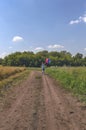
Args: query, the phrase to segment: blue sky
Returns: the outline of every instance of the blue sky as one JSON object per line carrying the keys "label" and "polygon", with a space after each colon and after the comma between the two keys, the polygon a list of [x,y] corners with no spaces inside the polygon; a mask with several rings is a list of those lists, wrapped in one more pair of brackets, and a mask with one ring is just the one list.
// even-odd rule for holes
{"label": "blue sky", "polygon": [[86,57],[86,0],[9,0],[3,1],[5,0],[0,0],[0,57],[3,57],[9,54],[18,51],[22,51],[20,52],[27,51],[32,51],[37,52],[42,50],[55,51],[60,51],[64,50],[68,51],[74,55],[78,52],[84,54]]}

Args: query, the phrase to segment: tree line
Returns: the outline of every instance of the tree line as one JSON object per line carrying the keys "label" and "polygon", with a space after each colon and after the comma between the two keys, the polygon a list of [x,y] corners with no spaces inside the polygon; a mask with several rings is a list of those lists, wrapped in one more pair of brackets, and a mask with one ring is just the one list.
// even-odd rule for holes
{"label": "tree line", "polygon": [[45,59],[48,58],[51,60],[51,64],[50,62],[49,66],[65,66],[63,65],[70,66],[86,66],[86,57],[83,57],[83,54],[79,53],[78,52],[75,56],[71,56],[73,55],[69,52],[65,51],[58,52],[56,51],[49,52],[45,50],[43,51],[41,51],[35,54],[36,53],[31,52],[27,51],[29,52],[16,52],[9,55],[5,57],[3,58],[5,59],[0,58],[0,64],[6,66],[19,66],[34,67],[40,67],[43,61],[44,63],[45,61]]}

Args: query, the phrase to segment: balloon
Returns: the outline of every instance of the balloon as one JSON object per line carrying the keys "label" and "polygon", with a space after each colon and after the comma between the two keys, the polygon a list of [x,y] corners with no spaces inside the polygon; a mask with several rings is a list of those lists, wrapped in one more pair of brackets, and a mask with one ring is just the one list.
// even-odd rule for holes
{"label": "balloon", "polygon": [[47,57],[45,63],[48,64],[48,59]]}
{"label": "balloon", "polygon": [[46,58],[45,62],[46,64],[50,64],[51,62],[52,61],[48,58]]}
{"label": "balloon", "polygon": [[49,58],[48,61],[49,65],[51,62],[51,60]]}

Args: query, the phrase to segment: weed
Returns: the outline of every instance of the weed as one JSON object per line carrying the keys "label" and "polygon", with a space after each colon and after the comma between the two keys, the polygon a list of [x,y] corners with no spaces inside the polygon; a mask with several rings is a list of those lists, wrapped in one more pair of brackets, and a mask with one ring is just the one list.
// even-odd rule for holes
{"label": "weed", "polygon": [[69,90],[70,90],[75,94],[79,96],[81,100],[86,101],[86,67],[60,67],[56,68],[49,68],[46,70],[48,74],[57,80],[62,84],[62,86]]}

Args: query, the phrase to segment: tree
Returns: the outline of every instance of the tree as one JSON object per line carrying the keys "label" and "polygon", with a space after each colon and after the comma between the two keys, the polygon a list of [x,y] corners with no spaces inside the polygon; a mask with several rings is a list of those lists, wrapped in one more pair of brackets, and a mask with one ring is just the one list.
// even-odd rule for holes
{"label": "tree", "polygon": [[79,53],[78,53],[74,56],[72,57],[71,53],[66,51],[56,52],[57,51],[53,52],[49,52],[45,50],[40,52],[39,52],[35,54],[32,52],[27,51],[29,52],[24,51],[26,52],[16,52],[11,54],[7,56],[2,60],[1,58],[0,60],[0,64],[4,65],[15,66],[19,66],[34,67],[40,67],[43,61],[44,63],[45,61],[46,60],[44,59],[49,58],[51,61],[50,65],[53,66],[65,66],[63,65],[70,66],[86,66],[86,57],[83,58],[83,55]]}
{"label": "tree", "polygon": [[83,54],[79,53],[78,52],[75,56],[76,59],[82,59],[83,58]]}
{"label": "tree", "polygon": [[3,60],[4,59],[0,58],[0,66],[2,64]]}

